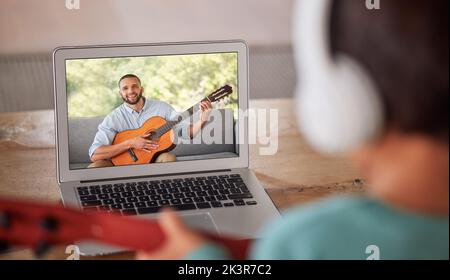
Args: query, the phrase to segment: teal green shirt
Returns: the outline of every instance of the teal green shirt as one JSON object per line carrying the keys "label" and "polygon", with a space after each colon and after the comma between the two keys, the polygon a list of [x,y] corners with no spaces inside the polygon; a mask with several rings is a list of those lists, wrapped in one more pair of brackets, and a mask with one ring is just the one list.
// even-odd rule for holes
{"label": "teal green shirt", "polygon": [[[283,218],[272,222],[265,226],[260,239],[254,242],[250,254],[250,259],[357,259],[364,260],[369,258],[390,259],[449,259],[449,222],[448,215],[444,217],[436,217],[403,211],[393,208],[382,202],[370,198],[352,197],[339,197],[326,200],[303,207],[296,207],[283,213]],[[215,244],[206,244],[187,256],[187,259],[228,259],[227,251]]]}

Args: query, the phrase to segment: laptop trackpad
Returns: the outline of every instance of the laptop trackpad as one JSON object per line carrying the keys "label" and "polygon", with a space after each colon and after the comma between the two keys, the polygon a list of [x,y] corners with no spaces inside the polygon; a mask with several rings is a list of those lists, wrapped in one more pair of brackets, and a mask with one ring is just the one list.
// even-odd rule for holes
{"label": "laptop trackpad", "polygon": [[213,233],[220,233],[210,213],[200,213],[198,214],[181,214],[180,216],[184,222],[192,228],[204,230]]}

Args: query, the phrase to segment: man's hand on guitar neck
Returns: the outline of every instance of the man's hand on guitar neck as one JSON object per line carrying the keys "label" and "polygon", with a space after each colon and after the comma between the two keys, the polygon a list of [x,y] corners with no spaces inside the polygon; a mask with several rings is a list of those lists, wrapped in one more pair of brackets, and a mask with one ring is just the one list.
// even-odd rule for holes
{"label": "man's hand on guitar neck", "polygon": [[128,140],[116,145],[105,145],[97,148],[91,158],[92,162],[105,159],[110,159],[115,156],[131,148],[140,149],[149,153],[158,148],[159,147],[158,142],[146,139],[150,134],[145,134]]}

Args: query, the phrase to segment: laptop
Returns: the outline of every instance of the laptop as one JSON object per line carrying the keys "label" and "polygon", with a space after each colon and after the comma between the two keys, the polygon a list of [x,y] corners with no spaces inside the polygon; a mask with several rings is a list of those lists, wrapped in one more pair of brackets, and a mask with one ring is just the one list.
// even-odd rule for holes
{"label": "laptop", "polygon": [[[172,207],[189,226],[223,235],[231,235],[243,238],[258,238],[258,232],[267,222],[280,216],[279,212],[249,167],[248,123],[245,116],[248,105],[248,47],[244,41],[217,41],[213,42],[192,42],[149,44],[61,47],[54,50],[53,55],[57,167],[57,178],[64,205],[88,211],[104,211],[145,219],[157,219],[159,210],[165,207]],[[152,122],[153,126],[161,127],[186,113],[185,117],[154,140],[169,139],[175,143],[150,159],[143,159],[146,153],[135,147],[129,146],[108,158],[102,157],[100,166],[93,159],[100,147],[119,145],[119,139],[141,137],[145,125],[156,119],[164,123]],[[79,242],[78,246],[82,255],[101,255],[122,251],[126,249],[97,242]],[[210,101],[211,110],[201,109],[199,103]],[[169,155],[171,160],[158,161],[161,154]],[[132,95],[128,99],[133,87],[143,96]],[[196,132],[189,129],[196,123],[200,124]],[[198,116],[207,116],[200,123]],[[148,155],[153,152],[145,148]]]}

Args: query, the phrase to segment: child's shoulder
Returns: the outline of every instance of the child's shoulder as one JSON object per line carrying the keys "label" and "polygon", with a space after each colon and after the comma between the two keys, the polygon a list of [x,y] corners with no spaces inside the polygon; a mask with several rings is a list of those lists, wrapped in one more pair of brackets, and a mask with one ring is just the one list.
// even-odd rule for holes
{"label": "child's shoulder", "polygon": [[[363,197],[349,196],[341,196],[332,198],[324,199],[320,201],[302,206],[294,207],[282,212],[282,218],[275,221],[266,226],[262,232],[260,242],[256,247],[255,258],[279,258],[283,259],[290,258],[300,259],[304,257],[307,258],[315,258],[322,248],[326,249],[329,244],[335,242],[332,240],[339,240],[339,236],[347,231],[346,229],[353,228],[358,219],[351,219],[352,214],[363,215],[371,205],[372,202],[368,199]],[[295,256],[289,256],[290,252],[295,252]]]}

